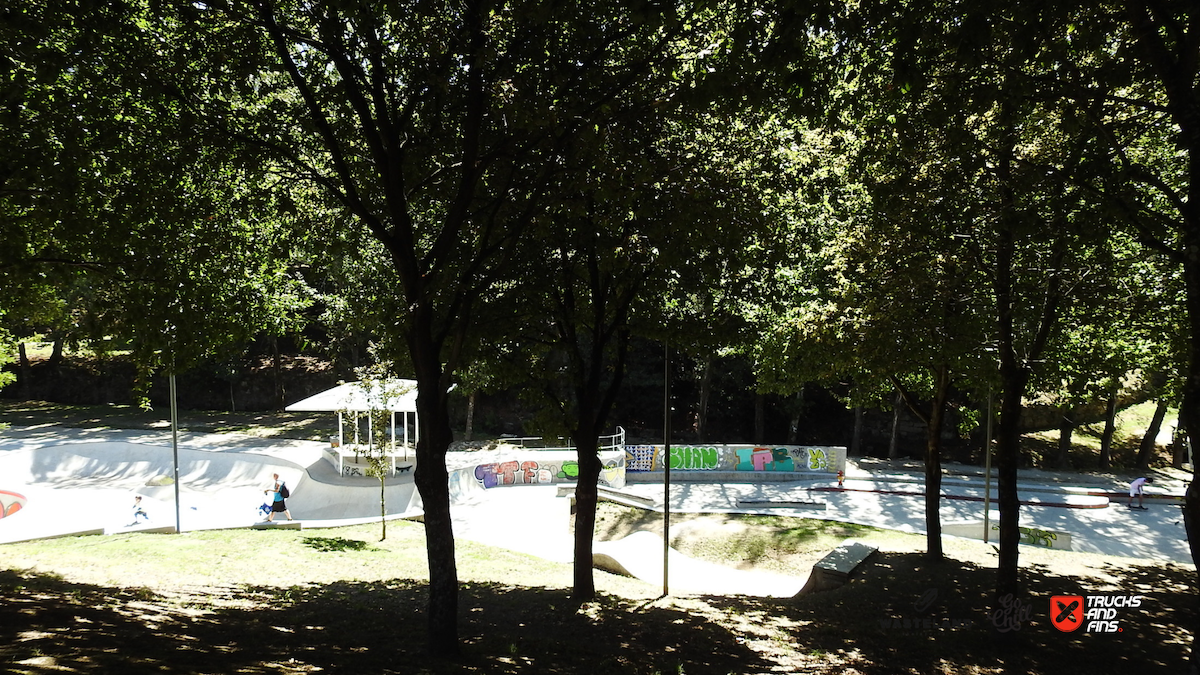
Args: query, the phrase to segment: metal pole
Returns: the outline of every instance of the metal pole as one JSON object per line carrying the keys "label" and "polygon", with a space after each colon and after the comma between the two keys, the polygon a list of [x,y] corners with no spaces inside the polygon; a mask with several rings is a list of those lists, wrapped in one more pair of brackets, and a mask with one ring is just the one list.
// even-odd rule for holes
{"label": "metal pole", "polygon": [[990,471],[991,465],[992,427],[992,394],[989,387],[989,392],[987,406],[987,416],[985,450],[985,484],[984,507],[984,523],[983,542],[989,543],[990,523],[990,495],[991,475]]}
{"label": "metal pole", "polygon": [[175,502],[176,532],[181,533],[180,481],[179,470],[178,441],[177,402],[175,373],[172,369],[169,377],[170,401],[174,474],[174,492]]}
{"label": "metal pole", "polygon": [[664,452],[663,456],[664,474],[664,514],[663,537],[664,544],[663,553],[663,597],[667,596],[669,592],[669,562],[670,539],[669,535],[670,519],[670,452],[671,418],[670,392],[671,388],[670,371],[669,346],[664,342]]}

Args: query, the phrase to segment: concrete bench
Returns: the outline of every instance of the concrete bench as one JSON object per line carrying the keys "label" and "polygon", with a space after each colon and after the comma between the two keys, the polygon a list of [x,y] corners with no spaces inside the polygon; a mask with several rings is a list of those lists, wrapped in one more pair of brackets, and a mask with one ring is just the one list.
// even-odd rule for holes
{"label": "concrete bench", "polygon": [[844,585],[855,568],[878,550],[876,546],[855,540],[846,540],[839,546],[814,564],[812,571],[806,584],[797,595],[801,595],[835,589]]}

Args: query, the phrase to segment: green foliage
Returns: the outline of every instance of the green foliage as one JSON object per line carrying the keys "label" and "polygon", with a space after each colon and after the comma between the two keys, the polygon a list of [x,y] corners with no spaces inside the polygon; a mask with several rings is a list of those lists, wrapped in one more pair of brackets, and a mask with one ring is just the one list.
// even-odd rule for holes
{"label": "green foliage", "polygon": [[160,80],[164,63],[180,56],[174,31],[180,27],[137,3],[106,5],[104,9],[35,2],[8,16],[3,28],[4,60],[4,124],[0,124],[0,283],[13,291],[0,300],[10,309],[6,318],[24,335],[40,332],[97,344],[111,336],[128,343],[142,368],[182,370],[227,345],[247,340],[261,328],[277,327],[304,305],[303,294],[280,260],[287,247],[278,226],[286,217],[277,200],[279,180],[249,159],[254,155],[243,141],[203,128],[178,96],[182,91],[211,93],[215,85],[207,74],[209,54],[193,52],[171,68],[171,81]]}
{"label": "green foliage", "polygon": [[[17,344],[10,333],[2,328],[0,328],[0,390],[15,381],[16,377],[15,373],[9,371],[4,367],[16,361]],[[0,312],[0,318],[4,317]]]}

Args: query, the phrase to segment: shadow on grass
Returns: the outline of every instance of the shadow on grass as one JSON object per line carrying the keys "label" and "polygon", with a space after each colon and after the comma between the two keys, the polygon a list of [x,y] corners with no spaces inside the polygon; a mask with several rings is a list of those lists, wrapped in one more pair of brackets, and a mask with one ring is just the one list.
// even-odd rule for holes
{"label": "shadow on grass", "polygon": [[338,537],[303,537],[301,542],[305,545],[319,552],[336,552],[355,551],[378,550],[365,541],[354,539],[349,539]]}
{"label": "shadow on grass", "polygon": [[[135,405],[73,405],[36,401],[0,401],[0,410],[6,422],[18,427],[32,427],[50,425],[73,428],[96,429],[161,430],[170,426],[162,410],[145,410]],[[327,414],[314,413],[205,411],[201,410],[180,410],[178,422],[181,430],[199,433],[246,433],[260,437],[323,440],[336,431]]]}
{"label": "shadow on grass", "polygon": [[[1109,586],[1097,580],[1061,576],[1043,566],[1022,570],[1022,594],[1009,604],[1010,612],[994,615],[995,569],[955,560],[930,563],[919,553],[877,553],[846,586],[829,592],[799,597],[773,609],[778,616],[789,618],[797,628],[789,630],[796,650],[803,654],[822,654],[828,664],[868,673],[992,672],[1015,673],[1064,673],[1185,672],[1191,636],[1182,626],[1190,626],[1195,600],[1192,585],[1195,573],[1182,567],[1133,564],[1103,570],[1114,578]],[[1054,595],[1119,594],[1144,595],[1140,608],[1119,611],[1121,632],[1112,634],[1058,631],[1050,622],[1050,598]],[[745,600],[713,600],[714,604],[745,609]],[[1015,628],[1002,633],[996,626]]]}
{"label": "shadow on grass", "polygon": [[568,590],[513,587],[500,584],[464,584],[460,593],[462,655],[455,659],[432,658],[425,652],[425,583],[405,580],[371,583],[339,582],[317,587],[219,589],[221,593],[158,595],[144,591],[69,583],[57,577],[9,570],[0,573],[0,660],[17,673],[75,672],[80,673],[308,672],[355,673],[718,673],[767,671],[774,665],[745,645],[735,633],[702,617],[677,609],[647,606],[608,596],[581,608],[569,600]]}

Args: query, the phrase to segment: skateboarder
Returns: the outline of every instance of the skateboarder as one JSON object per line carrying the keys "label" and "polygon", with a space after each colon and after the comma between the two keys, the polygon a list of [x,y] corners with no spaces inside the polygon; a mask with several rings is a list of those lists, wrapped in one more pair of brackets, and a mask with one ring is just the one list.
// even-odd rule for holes
{"label": "skateboarder", "polygon": [[145,521],[149,521],[148,514],[142,505],[142,495],[135,495],[132,509],[133,511],[133,520],[130,525],[136,525],[139,521],[139,519],[144,519]]}
{"label": "skateboarder", "polygon": [[[1134,508],[1145,509],[1143,502],[1143,485],[1153,482],[1152,478],[1146,477],[1138,477],[1131,482],[1129,488],[1129,500],[1128,504],[1129,508]],[[1133,507],[1133,498],[1135,495],[1138,499],[1138,507]]]}

